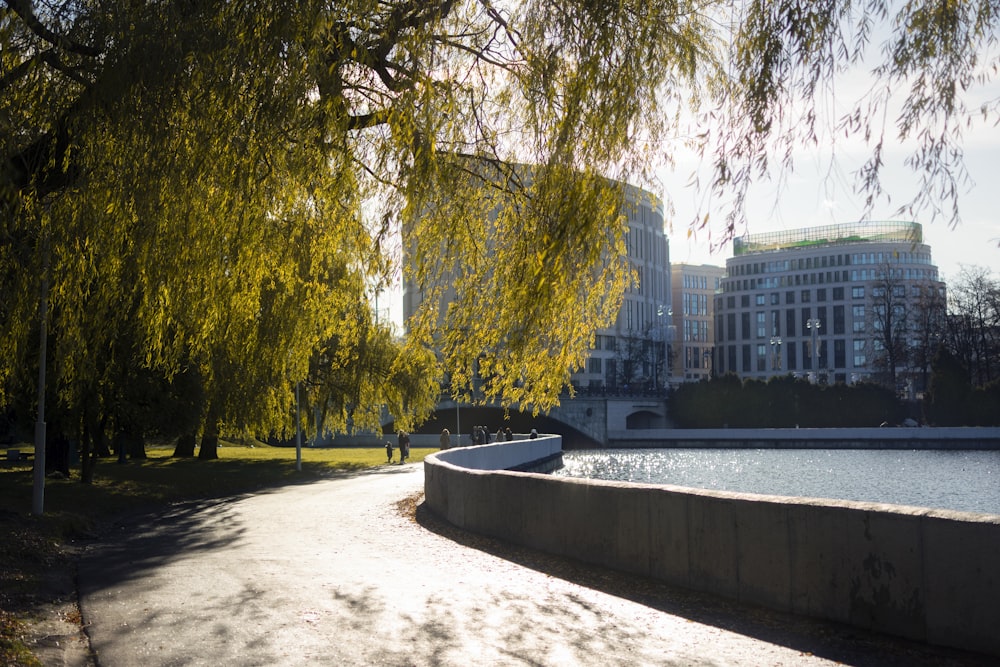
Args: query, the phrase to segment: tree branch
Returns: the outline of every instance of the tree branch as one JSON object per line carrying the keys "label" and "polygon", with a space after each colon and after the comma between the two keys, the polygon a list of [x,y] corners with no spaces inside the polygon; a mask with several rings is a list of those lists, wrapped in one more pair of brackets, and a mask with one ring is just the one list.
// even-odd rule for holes
{"label": "tree branch", "polygon": [[58,34],[45,26],[36,15],[30,0],[5,0],[5,4],[20,17],[35,35],[56,47],[80,55],[90,57],[97,57],[101,55],[102,49],[83,44]]}

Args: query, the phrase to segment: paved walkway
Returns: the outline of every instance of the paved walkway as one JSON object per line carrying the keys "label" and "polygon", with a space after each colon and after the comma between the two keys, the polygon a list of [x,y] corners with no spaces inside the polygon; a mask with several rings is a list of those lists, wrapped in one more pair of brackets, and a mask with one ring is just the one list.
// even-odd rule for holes
{"label": "paved walkway", "polygon": [[416,522],[399,511],[396,503],[423,490],[423,468],[415,463],[227,500],[180,506],[143,524],[124,526],[83,555],[79,567],[81,609],[99,666],[108,667],[175,665],[677,665],[986,665],[986,661],[871,638],[855,631],[807,623],[652,588],[622,596],[618,575],[576,565],[580,578],[500,555],[488,548],[475,548]]}

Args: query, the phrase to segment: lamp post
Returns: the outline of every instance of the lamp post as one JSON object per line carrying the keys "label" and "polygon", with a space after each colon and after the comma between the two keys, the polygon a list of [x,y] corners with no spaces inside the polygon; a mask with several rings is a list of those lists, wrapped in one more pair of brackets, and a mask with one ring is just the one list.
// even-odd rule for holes
{"label": "lamp post", "polygon": [[817,339],[820,327],[821,327],[821,321],[817,318],[809,318],[806,323],[806,327],[810,330],[812,339],[811,356],[811,367],[814,383],[816,379],[817,359]]}
{"label": "lamp post", "polygon": [[[657,334],[652,337],[653,351],[653,367],[654,393],[659,391],[658,363],[659,361],[657,351],[658,353],[657,336],[666,347],[666,341],[663,333],[661,319],[665,313],[668,317],[672,317],[672,308],[668,308],[666,312],[661,304],[656,310],[656,316],[655,333]],[[666,354],[664,354],[664,360],[666,363]]]}
{"label": "lamp post", "polygon": [[302,467],[302,440],[301,417],[300,388],[301,382],[297,381],[295,394],[296,400],[296,471],[301,473]]}
{"label": "lamp post", "polygon": [[781,370],[782,363],[781,356],[781,351],[782,339],[777,336],[770,337],[770,343],[772,350],[772,370]]}

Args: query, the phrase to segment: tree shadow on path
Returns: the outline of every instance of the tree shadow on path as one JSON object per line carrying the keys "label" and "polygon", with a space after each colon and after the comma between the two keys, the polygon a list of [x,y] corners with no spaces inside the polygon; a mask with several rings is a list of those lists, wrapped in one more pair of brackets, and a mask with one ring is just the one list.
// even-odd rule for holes
{"label": "tree shadow on path", "polygon": [[553,577],[624,599],[682,618],[855,667],[984,667],[997,664],[996,658],[876,634],[841,624],[782,613],[729,600],[713,595],[682,589],[648,578],[591,565],[565,557],[552,555],[493,538],[461,530],[434,514],[417,496],[400,503],[400,509],[411,512],[416,522],[426,529],[464,546],[481,551]]}

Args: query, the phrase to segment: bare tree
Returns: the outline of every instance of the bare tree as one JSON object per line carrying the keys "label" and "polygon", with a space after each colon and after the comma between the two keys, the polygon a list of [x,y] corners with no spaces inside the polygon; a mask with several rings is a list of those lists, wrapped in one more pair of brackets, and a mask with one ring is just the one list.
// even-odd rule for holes
{"label": "bare tree", "polygon": [[897,376],[901,365],[907,363],[909,354],[907,341],[911,326],[906,300],[906,286],[900,274],[901,269],[894,267],[889,263],[883,263],[878,270],[878,278],[872,286],[870,316],[872,336],[873,366],[880,371],[883,377],[882,384],[895,390],[897,386]]}
{"label": "bare tree", "polygon": [[968,370],[973,385],[982,386],[1000,378],[1000,283],[991,270],[983,267],[963,267],[958,278],[949,290],[947,344],[952,352]]}
{"label": "bare tree", "polygon": [[910,340],[910,365],[918,379],[917,387],[920,392],[927,392],[931,366],[936,353],[943,342],[943,335],[947,328],[947,306],[945,290],[943,286],[937,283],[929,282],[925,284],[913,286],[915,299],[911,303],[911,311],[912,334]]}

